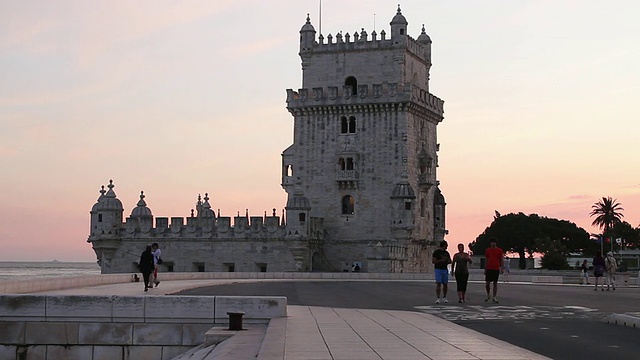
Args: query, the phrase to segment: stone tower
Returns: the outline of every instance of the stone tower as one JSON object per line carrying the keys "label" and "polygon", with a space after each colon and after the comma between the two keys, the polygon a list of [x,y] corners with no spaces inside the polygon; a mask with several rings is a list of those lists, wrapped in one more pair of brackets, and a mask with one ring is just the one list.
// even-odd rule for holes
{"label": "stone tower", "polygon": [[95,252],[103,273],[108,272],[105,268],[107,262],[103,259],[109,259],[113,257],[119,246],[120,242],[120,235],[124,211],[122,203],[117,197],[113,189],[113,180],[109,180],[108,191],[102,186],[99,197],[90,212],[90,238],[98,240],[93,246]]}
{"label": "stone tower", "polygon": [[[384,31],[368,33],[363,29],[358,32],[324,36],[316,32],[308,16],[300,32],[300,52],[303,74],[303,87],[297,91],[287,89],[287,108],[294,118],[294,143],[283,152],[282,184],[292,204],[292,199],[305,199],[304,206],[296,206],[296,214],[287,214],[287,223],[307,217],[324,218],[324,241],[311,250],[310,263],[313,271],[339,271],[358,262],[363,272],[424,272],[431,268],[430,255],[434,244],[444,236],[444,199],[437,188],[437,126],[443,119],[443,101],[429,93],[429,75],[431,67],[431,40],[422,26],[422,33],[415,40],[408,35],[406,20],[399,7],[390,24],[390,35]],[[297,213],[304,209],[304,216]]]}

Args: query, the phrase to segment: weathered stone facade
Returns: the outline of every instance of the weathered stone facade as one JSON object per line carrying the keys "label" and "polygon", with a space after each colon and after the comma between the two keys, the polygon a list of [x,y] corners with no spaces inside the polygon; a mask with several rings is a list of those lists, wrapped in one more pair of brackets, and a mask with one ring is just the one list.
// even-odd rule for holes
{"label": "weathered stone facade", "polygon": [[357,262],[362,272],[430,272],[433,245],[445,236],[445,201],[437,186],[437,124],[443,120],[443,101],[429,93],[429,74],[431,66],[431,40],[424,30],[416,40],[407,35],[407,22],[399,8],[392,20],[390,38],[384,32],[367,34],[364,29],[359,33],[323,37],[317,36],[309,18],[300,31],[300,51],[303,73],[303,89],[287,91],[287,108],[294,118],[294,142],[282,155],[282,185],[288,196],[285,214],[260,217],[238,216],[234,218],[216,216],[206,198],[197,200],[196,211],[186,220],[179,218],[157,218],[154,228],[152,214],[141,195],[139,204],[123,224],[123,206],[116,197],[111,182],[108,191],[103,190],[91,213],[91,234],[89,238],[105,273],[135,271],[135,261],[146,243],[160,242],[166,267],[172,271],[350,271]]}

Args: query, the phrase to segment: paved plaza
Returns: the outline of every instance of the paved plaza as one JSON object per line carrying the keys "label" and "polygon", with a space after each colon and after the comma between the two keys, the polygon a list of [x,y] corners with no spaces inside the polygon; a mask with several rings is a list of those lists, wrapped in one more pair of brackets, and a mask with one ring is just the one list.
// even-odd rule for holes
{"label": "paved plaza", "polygon": [[[434,283],[430,281],[302,281],[239,279],[165,281],[147,293],[142,292],[139,283],[124,283],[51,291],[46,293],[65,295],[136,295],[153,296],[178,293],[188,295],[285,295],[289,298],[288,317],[272,320],[268,327],[254,327],[222,343],[218,347],[201,350],[202,357],[190,359],[387,359],[540,359],[547,358],[534,351],[536,338],[545,338],[543,345],[553,350],[555,341],[561,344],[560,352],[567,351],[566,356],[552,358],[579,358],[580,350],[571,351],[572,345],[594,354],[600,351],[615,352],[618,359],[630,358],[639,351],[637,341],[627,341],[626,337],[636,338],[638,330],[604,323],[602,319],[615,313],[635,317],[640,290],[636,287],[619,288],[616,292],[593,292],[591,287],[575,285],[536,285],[528,283],[500,284],[501,304],[486,304],[483,300],[483,283],[471,283],[468,303],[433,304]],[[616,335],[611,343],[590,340],[587,329],[606,327]],[[519,332],[525,332],[530,339],[517,347]],[[454,300],[456,292],[450,292],[449,299]]]}
{"label": "paved plaza", "polygon": [[[289,305],[287,318],[274,318],[264,332],[250,331],[236,335],[212,349],[201,349],[202,357],[190,356],[191,360],[202,359],[235,360],[252,359],[273,360],[277,359],[298,360],[348,360],[487,359],[547,359],[545,357],[424,312],[417,311],[321,307],[317,306]],[[258,283],[254,280],[183,280],[179,281],[163,281],[159,286],[146,293],[142,292],[140,283],[127,283],[51,291],[47,294],[70,295],[131,295],[156,296],[194,289],[211,289],[211,286],[240,285],[255,287],[260,284],[273,286],[280,282],[266,281]]]}

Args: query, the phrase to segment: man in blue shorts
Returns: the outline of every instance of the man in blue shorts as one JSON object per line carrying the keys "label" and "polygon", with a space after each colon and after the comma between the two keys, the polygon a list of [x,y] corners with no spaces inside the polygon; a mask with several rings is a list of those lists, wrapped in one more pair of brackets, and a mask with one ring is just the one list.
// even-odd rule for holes
{"label": "man in blue shorts", "polygon": [[[436,249],[433,254],[432,258],[432,262],[434,265],[434,269],[436,285],[436,293],[437,297],[436,304],[443,303],[448,303],[447,297],[448,283],[448,270],[447,266],[451,263],[451,259],[450,255],[446,249],[448,245],[446,241],[443,240],[440,244],[440,248]],[[440,297],[441,289],[443,297]]]}

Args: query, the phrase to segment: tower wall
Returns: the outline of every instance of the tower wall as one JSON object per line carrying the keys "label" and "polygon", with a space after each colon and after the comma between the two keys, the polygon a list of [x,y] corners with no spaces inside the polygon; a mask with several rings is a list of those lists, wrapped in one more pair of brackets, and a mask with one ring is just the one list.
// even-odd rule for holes
{"label": "tower wall", "polygon": [[[429,93],[431,42],[423,30],[418,42],[406,34],[407,23],[399,8],[391,23],[391,38],[387,40],[385,32],[369,35],[364,31],[357,33],[324,37],[320,35],[315,43],[309,39],[316,34],[308,18],[301,32],[304,38],[300,51],[303,73],[303,89],[287,91],[287,107],[294,118],[294,143],[283,154],[283,165],[292,169],[291,176],[283,169],[283,186],[291,198],[293,181],[299,182],[310,203],[312,216],[323,218],[327,234],[323,247],[327,262],[337,267],[350,261],[365,261],[363,269],[381,271],[424,271],[435,238],[434,191],[437,184],[437,124],[443,120],[443,101]],[[354,199],[353,211],[345,211],[345,197]],[[350,158],[354,165],[345,172],[343,158]]]}

